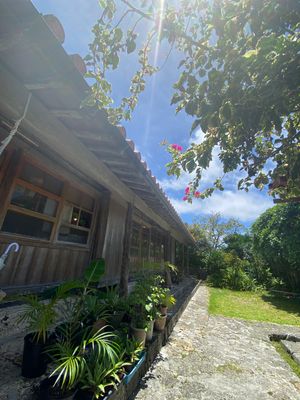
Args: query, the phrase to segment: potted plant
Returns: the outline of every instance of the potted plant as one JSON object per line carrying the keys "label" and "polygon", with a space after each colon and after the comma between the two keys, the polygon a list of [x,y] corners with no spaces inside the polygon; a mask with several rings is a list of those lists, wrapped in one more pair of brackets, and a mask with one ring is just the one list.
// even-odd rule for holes
{"label": "potted plant", "polygon": [[49,330],[56,320],[56,313],[53,301],[48,302],[40,302],[36,295],[29,295],[21,299],[26,302],[25,309],[19,320],[20,322],[24,321],[31,332],[24,337],[23,357],[22,364],[22,376],[29,378],[34,378],[40,376],[45,372],[47,365],[47,359],[45,355],[45,350],[50,334]]}
{"label": "potted plant", "polygon": [[163,331],[165,327],[166,323],[167,315],[159,314],[155,320],[154,323],[154,328],[158,331]]}
{"label": "potted plant", "polygon": [[58,398],[64,399],[72,394],[73,395],[80,380],[85,372],[88,360],[95,354],[99,357],[99,360],[109,359],[113,362],[117,359],[119,352],[119,346],[115,340],[116,335],[110,332],[105,332],[103,328],[92,335],[91,330],[87,330],[79,345],[74,344],[73,337],[74,333],[70,329],[66,331],[63,340],[52,344],[47,350],[53,362],[54,368],[49,378],[55,378],[54,382],[49,380],[40,386],[44,385],[44,393],[51,397],[53,390]]}
{"label": "potted plant", "polygon": [[146,314],[145,304],[143,303],[136,303],[131,309],[131,330],[133,338],[137,341],[141,343],[143,347],[145,346],[146,338],[146,332],[148,324],[147,313]]}
{"label": "potted plant", "polygon": [[118,328],[127,310],[127,302],[125,298],[119,298],[119,292],[118,287],[106,287],[105,292],[101,293],[98,295],[100,299],[107,309],[108,315],[108,322],[116,328]]}
{"label": "potted plant", "polygon": [[162,315],[166,315],[168,311],[168,308],[172,307],[176,302],[176,300],[174,296],[172,294],[170,290],[171,289],[162,289],[159,301],[160,302],[159,306],[160,308],[160,312]]}
{"label": "potted plant", "polygon": [[98,352],[91,352],[86,361],[83,372],[78,384],[79,389],[76,395],[76,399],[81,400],[88,400],[99,399],[109,394],[109,391],[116,387],[123,377],[124,375],[124,367],[128,364],[119,357],[115,359],[108,357],[100,358]]}

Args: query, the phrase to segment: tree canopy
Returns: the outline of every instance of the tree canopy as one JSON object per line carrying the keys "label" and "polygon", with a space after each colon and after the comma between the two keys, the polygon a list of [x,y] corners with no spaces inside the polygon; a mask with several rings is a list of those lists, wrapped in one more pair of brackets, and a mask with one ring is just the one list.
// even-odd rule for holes
{"label": "tree canopy", "polygon": [[[202,172],[209,168],[214,148],[218,150],[218,156],[222,163],[224,174],[237,170],[241,170],[241,177],[237,184],[239,189],[249,190],[251,184],[260,189],[268,185],[272,195],[286,199],[300,196],[300,115],[299,111],[300,65],[300,3],[294,0],[191,0],[171,1],[139,0],[132,2],[128,0],[99,0],[101,15],[93,29],[94,39],[90,46],[90,54],[85,58],[90,68],[88,76],[94,80],[87,103],[106,109],[110,120],[117,125],[122,119],[129,119],[138,101],[139,94],[145,89],[146,77],[160,70],[149,62],[156,41],[165,42],[170,46],[169,53],[174,50],[179,54],[178,79],[174,84],[174,93],[170,103],[176,105],[176,112],[184,111],[195,119],[190,130],[201,129],[205,139],[199,144],[192,144],[182,152],[179,145],[167,147],[173,159],[168,165],[168,173],[179,176],[183,170],[191,173],[190,189],[186,197],[189,202],[194,197],[208,197],[215,189],[223,190],[222,175],[209,187],[201,187]],[[112,107],[111,86],[107,79],[107,72],[118,68],[120,58],[130,54],[138,58],[139,68],[134,74],[129,89],[129,95],[123,98],[118,106]]]}
{"label": "tree canopy", "polygon": [[254,252],[260,255],[270,268],[273,274],[285,281],[288,286],[294,290],[300,291],[300,204],[288,204],[286,205],[278,205],[271,208],[264,212],[255,222],[252,227],[253,240],[254,246]]}
{"label": "tree canopy", "polygon": [[230,218],[227,220],[223,218],[220,213],[212,213],[210,215],[195,219],[192,224],[188,226],[188,228],[192,234],[196,242],[196,246],[200,248],[213,249],[217,249],[221,248],[224,244],[224,239],[230,235],[234,235],[244,227],[238,220],[234,218]]}

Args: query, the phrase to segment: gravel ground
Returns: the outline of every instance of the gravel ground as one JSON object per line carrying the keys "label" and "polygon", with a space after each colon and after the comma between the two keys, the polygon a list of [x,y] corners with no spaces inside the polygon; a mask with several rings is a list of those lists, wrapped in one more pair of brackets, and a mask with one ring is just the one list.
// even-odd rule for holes
{"label": "gravel ground", "polygon": [[200,286],[176,326],[167,345],[163,348],[152,368],[144,378],[135,399],[140,400],[238,400],[300,400],[300,380],[278,354],[269,340],[268,335],[274,333],[300,335],[300,327],[245,321],[217,316],[208,316],[207,308],[208,300],[208,289],[204,286]]}

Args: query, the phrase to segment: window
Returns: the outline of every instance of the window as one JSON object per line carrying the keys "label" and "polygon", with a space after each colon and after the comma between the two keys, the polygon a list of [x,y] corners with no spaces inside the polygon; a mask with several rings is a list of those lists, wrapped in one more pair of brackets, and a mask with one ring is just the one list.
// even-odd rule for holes
{"label": "window", "polygon": [[51,241],[65,242],[80,245],[88,245],[92,226],[94,206],[94,199],[87,194],[67,184],[39,168],[28,163],[23,163],[18,179],[16,178],[5,217],[1,229],[4,232],[27,236],[33,238]]}
{"label": "window", "polygon": [[61,220],[61,225],[59,229],[58,236],[58,240],[66,242],[82,244],[87,244],[91,227],[92,219],[92,213],[70,204],[65,204],[64,207]]}
{"label": "window", "polygon": [[53,177],[47,173],[29,164],[26,163],[22,166],[20,176],[15,180],[15,184],[11,195],[10,202],[2,227],[2,231],[46,240],[50,240],[52,234],[60,200],[59,194],[61,193],[63,185],[61,181]]}

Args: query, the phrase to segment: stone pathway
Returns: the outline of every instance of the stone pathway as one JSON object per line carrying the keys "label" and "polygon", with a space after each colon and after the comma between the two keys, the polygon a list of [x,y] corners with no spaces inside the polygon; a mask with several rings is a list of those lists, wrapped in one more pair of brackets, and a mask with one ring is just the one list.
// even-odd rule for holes
{"label": "stone pathway", "polygon": [[300,328],[296,327],[265,323],[251,322],[217,316],[208,316],[207,308],[208,298],[208,289],[204,286],[200,286],[176,326],[167,344],[162,350],[152,368],[144,378],[135,399],[140,400],[256,400],[300,400],[300,380],[280,357],[269,340],[268,335],[272,333],[294,334],[299,336]]}

